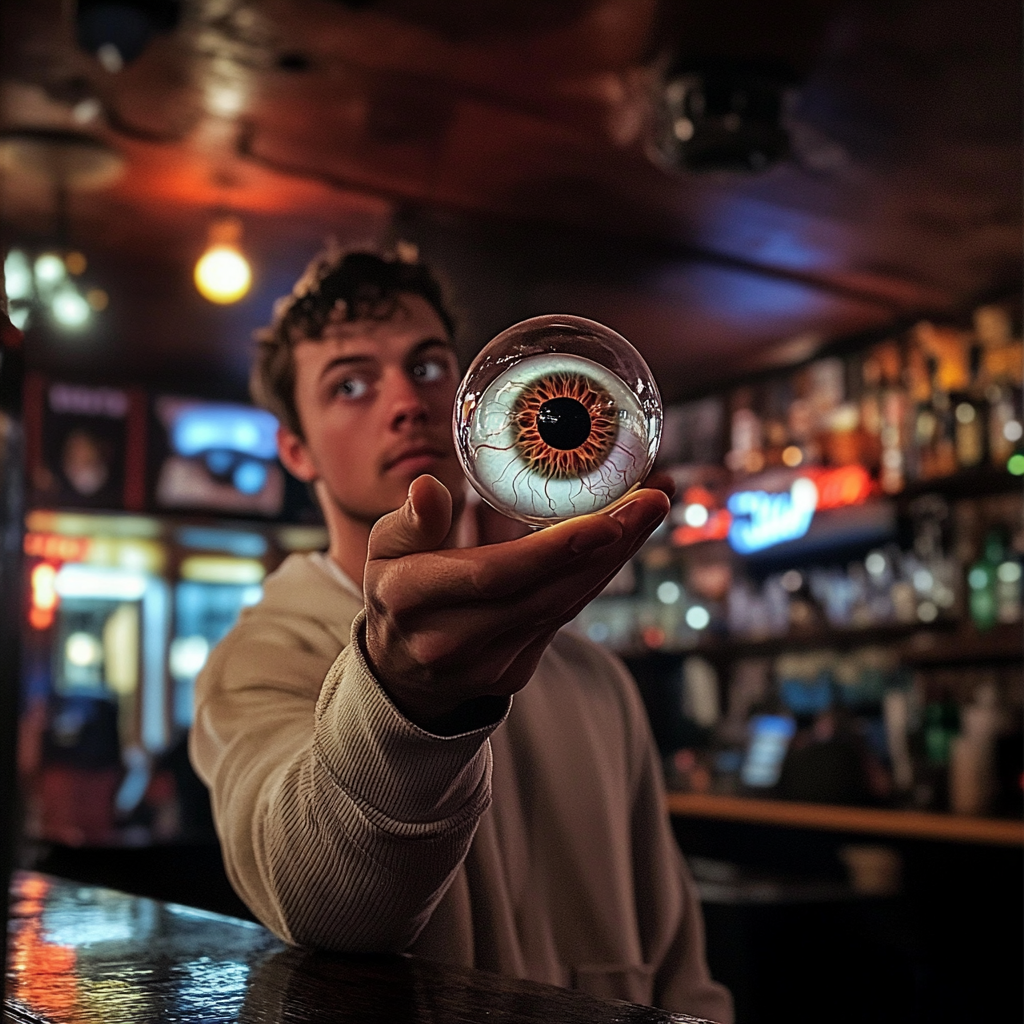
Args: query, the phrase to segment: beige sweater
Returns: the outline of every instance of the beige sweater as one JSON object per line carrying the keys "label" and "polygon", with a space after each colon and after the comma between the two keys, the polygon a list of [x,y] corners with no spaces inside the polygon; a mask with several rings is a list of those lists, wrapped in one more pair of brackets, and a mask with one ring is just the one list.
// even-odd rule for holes
{"label": "beige sweater", "polygon": [[357,644],[348,642],[362,624],[361,601],[314,556],[292,556],[267,580],[263,602],[249,609],[213,653],[198,681],[190,755],[210,789],[227,870],[242,899],[273,932],[297,945],[351,951],[407,951],[457,965],[481,968],[728,1022],[733,1019],[729,993],[710,979],[705,962],[702,919],[692,880],[680,856],[666,816],[660,769],[643,706],[625,669],[600,648],[564,630],[555,637],[531,681],[498,725],[446,739],[425,732],[400,715],[371,674]]}

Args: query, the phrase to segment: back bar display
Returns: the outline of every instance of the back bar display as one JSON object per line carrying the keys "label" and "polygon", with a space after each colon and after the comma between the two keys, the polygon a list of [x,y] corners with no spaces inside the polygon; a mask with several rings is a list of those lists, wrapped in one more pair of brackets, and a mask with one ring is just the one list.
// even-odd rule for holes
{"label": "back bar display", "polygon": [[138,516],[37,510],[28,514],[24,548],[27,566],[27,617],[21,768],[27,810],[26,830],[29,839],[75,845],[110,845],[178,841],[189,814],[180,804],[189,782],[180,776],[189,770],[184,750],[193,713],[193,685],[211,650],[247,606],[261,599],[263,578],[291,551],[325,547],[326,533],[247,522],[227,524]]}

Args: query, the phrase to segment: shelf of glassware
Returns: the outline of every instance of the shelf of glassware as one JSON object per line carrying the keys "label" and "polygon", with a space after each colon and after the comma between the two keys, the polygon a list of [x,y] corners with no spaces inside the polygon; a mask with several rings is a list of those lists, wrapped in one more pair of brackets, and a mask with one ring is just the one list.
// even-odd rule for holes
{"label": "shelf of glassware", "polygon": [[1011,846],[1024,845],[1024,821],[911,810],[828,805],[719,794],[670,791],[667,795],[668,811],[675,816],[722,820],[755,824],[873,835],[893,838]]}

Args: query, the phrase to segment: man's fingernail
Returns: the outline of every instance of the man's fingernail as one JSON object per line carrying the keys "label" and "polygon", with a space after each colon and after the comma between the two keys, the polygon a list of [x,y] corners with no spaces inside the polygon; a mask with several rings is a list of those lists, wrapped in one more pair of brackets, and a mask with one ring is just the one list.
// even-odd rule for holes
{"label": "man's fingernail", "polygon": [[613,513],[613,517],[619,520],[624,527],[642,531],[656,526],[664,517],[664,511],[643,506],[640,502],[629,502]]}

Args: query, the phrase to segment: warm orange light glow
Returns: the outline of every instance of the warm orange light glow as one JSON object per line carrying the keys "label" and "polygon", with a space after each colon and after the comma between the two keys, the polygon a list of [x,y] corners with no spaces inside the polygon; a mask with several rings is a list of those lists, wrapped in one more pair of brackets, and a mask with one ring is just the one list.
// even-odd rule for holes
{"label": "warm orange light glow", "polygon": [[810,474],[818,490],[818,510],[861,504],[869,499],[875,491],[875,486],[868,471],[860,465],[850,465]]}
{"label": "warm orange light glow", "polygon": [[781,456],[783,462],[786,466],[793,467],[800,465],[803,460],[803,453],[798,446],[792,445],[784,449]]}
{"label": "warm orange light glow", "polygon": [[55,586],[57,567],[45,562],[38,565],[32,570],[31,577],[32,601],[33,607],[42,611],[51,611],[57,607],[58,597]]}
{"label": "warm orange light glow", "polygon": [[79,993],[75,949],[47,941],[41,920],[42,902],[49,888],[45,882],[41,885],[28,878],[12,895],[20,903],[15,913],[24,922],[12,928],[9,947],[11,990],[9,994],[48,1019],[77,1019]]}
{"label": "warm orange light glow", "polygon": [[89,538],[72,537],[49,533],[26,533],[24,540],[24,553],[29,556],[62,562],[67,561],[81,561],[86,559],[90,544]]}
{"label": "warm orange light glow", "polygon": [[250,266],[239,247],[241,235],[241,223],[235,218],[226,218],[215,222],[210,229],[209,246],[196,264],[194,278],[197,289],[207,300],[220,304],[228,304],[238,301],[249,291],[252,278]]}
{"label": "warm orange light glow", "polygon": [[29,612],[29,623],[34,629],[41,630],[48,629],[53,623],[55,617],[53,609],[40,609],[33,606]]}

